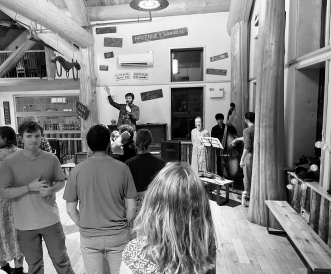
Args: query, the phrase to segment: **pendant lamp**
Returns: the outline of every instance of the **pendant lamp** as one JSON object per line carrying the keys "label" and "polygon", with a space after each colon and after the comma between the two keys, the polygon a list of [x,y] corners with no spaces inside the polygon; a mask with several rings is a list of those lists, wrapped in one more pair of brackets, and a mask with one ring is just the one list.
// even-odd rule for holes
{"label": "pendant lamp", "polygon": [[166,0],[134,0],[130,3],[130,7],[136,10],[141,11],[147,11],[149,12],[154,11],[158,11],[166,8],[167,6],[168,8],[169,2]]}

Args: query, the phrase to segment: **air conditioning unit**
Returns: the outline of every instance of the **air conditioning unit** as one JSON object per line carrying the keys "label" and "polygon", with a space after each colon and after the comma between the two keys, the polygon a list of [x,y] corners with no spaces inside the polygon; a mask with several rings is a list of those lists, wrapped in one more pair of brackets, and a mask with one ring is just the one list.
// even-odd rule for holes
{"label": "air conditioning unit", "polygon": [[119,55],[118,57],[119,65],[122,66],[132,66],[149,67],[154,65],[154,62],[153,53],[147,53],[145,54],[131,54]]}

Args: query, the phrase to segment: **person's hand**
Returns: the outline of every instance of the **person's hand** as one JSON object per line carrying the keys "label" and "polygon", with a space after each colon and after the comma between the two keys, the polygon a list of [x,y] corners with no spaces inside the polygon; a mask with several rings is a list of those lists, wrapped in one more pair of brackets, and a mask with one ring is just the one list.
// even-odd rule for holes
{"label": "person's hand", "polygon": [[122,140],[128,140],[130,137],[131,136],[129,132],[128,131],[124,131],[121,135]]}
{"label": "person's hand", "polygon": [[41,178],[41,176],[40,176],[37,178],[32,182],[28,185],[28,188],[32,191],[40,191],[38,190],[42,187],[47,187],[48,185],[45,180],[39,181]]}
{"label": "person's hand", "polygon": [[237,139],[234,139],[232,142],[231,141],[229,145],[231,146],[235,146],[237,141]]}
{"label": "person's hand", "polygon": [[108,86],[104,86],[105,91],[107,92],[108,96],[111,96],[110,90]]}
{"label": "person's hand", "polygon": [[131,113],[131,109],[127,104],[126,106],[126,111],[130,113]]}
{"label": "person's hand", "polygon": [[52,194],[51,188],[48,184],[47,186],[40,187],[39,191],[39,195],[42,197],[45,197],[51,194]]}
{"label": "person's hand", "polygon": [[243,160],[241,160],[240,162],[240,166],[242,169],[245,165]]}

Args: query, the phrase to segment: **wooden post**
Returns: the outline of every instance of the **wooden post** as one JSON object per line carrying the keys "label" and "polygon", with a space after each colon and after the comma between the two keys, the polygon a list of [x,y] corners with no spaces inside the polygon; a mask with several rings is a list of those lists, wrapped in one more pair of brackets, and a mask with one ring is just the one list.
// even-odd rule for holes
{"label": "wooden post", "polygon": [[35,42],[30,40],[27,40],[11,54],[0,67],[0,77],[3,77],[8,71],[14,67],[19,60],[25,53],[26,51],[30,49],[36,44]]}
{"label": "wooden post", "polygon": [[311,190],[310,209],[310,225],[313,230],[317,233],[318,233],[319,218],[321,199],[321,195],[316,192],[317,191]]}
{"label": "wooden post", "polygon": [[39,24],[56,33],[68,41],[74,43],[80,47],[86,47],[94,45],[94,39],[93,35],[84,29],[67,16],[59,9],[49,1],[29,0],[27,5],[27,0],[0,0],[0,4],[9,9],[31,20],[35,23]]}
{"label": "wooden post", "polygon": [[248,110],[248,103],[249,99],[248,92],[248,57],[247,34],[247,22],[242,21],[234,25],[231,30],[231,90],[231,102],[235,103],[236,107],[235,116],[233,123],[239,134],[242,134],[243,130],[246,126],[243,118],[245,114]]}
{"label": "wooden post", "polygon": [[45,48],[45,57],[46,63],[47,79],[50,80],[54,80],[56,75],[56,65],[53,63],[51,61],[52,56],[54,56],[54,51],[46,47]]}
{"label": "wooden post", "polygon": [[328,242],[329,224],[329,202],[326,198],[322,197],[321,196],[320,209],[319,216],[320,216],[319,220],[318,229],[318,233],[322,240],[327,243]]}
{"label": "wooden post", "polygon": [[[254,150],[253,168],[251,194],[248,218],[251,222],[264,226],[267,225],[268,210],[265,204],[265,200],[286,200],[286,195],[284,177],[284,61],[285,43],[284,39],[285,29],[285,0],[264,0],[260,2],[260,15],[259,34],[257,54],[258,58],[257,77],[256,108]],[[269,227],[279,228],[279,224],[270,213]]]}
{"label": "wooden post", "polygon": [[[331,222],[329,218],[328,234],[328,241],[327,243],[330,248],[331,248]],[[331,217],[331,206],[329,206],[329,217]]]}
{"label": "wooden post", "polygon": [[[86,48],[81,48],[82,64],[80,72],[80,94],[79,98],[80,102],[88,107],[89,111],[89,116],[86,121],[82,119],[82,147],[83,151],[88,151],[88,148],[86,140],[86,135],[91,126],[99,123],[97,102],[96,87],[96,78],[94,68],[94,48],[95,47],[91,46]],[[77,24],[86,26],[90,26],[90,23],[87,14],[84,2],[83,0],[65,0],[67,6],[69,10],[72,15],[73,19]],[[89,28],[89,31],[92,35],[92,28]]]}

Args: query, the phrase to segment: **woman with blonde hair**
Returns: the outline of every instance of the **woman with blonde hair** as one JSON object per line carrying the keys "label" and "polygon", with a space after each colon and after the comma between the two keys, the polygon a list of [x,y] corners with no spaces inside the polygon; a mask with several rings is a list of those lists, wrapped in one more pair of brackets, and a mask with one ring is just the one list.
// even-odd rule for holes
{"label": "woman with blonde hair", "polygon": [[121,274],[138,273],[169,274],[204,274],[215,268],[216,253],[215,234],[208,196],[202,183],[199,178],[187,163],[179,162],[173,162],[166,165],[158,174],[149,186],[144,199],[141,210],[134,223],[134,231],[137,235],[137,238],[131,241],[126,247],[122,255]]}

